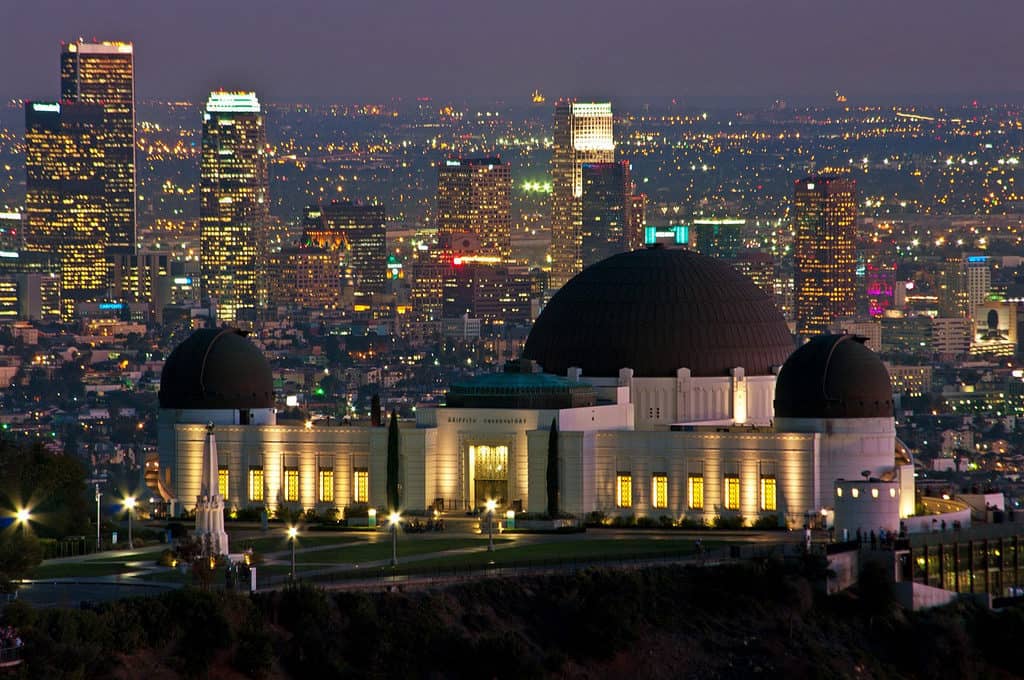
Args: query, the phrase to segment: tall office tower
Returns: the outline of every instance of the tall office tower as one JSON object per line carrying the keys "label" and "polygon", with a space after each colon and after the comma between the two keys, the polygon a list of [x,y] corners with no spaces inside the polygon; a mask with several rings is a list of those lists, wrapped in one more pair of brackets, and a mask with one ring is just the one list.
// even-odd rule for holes
{"label": "tall office tower", "polygon": [[341,308],[341,288],[337,253],[313,246],[285,247],[268,256],[268,278],[275,284],[269,288],[269,303],[273,307],[312,313],[316,316],[329,316]]}
{"label": "tall office tower", "polygon": [[306,227],[304,240],[307,244],[331,251],[341,251],[345,277],[351,282],[356,299],[357,307],[370,304],[370,297],[384,292],[387,272],[386,215],[384,206],[378,205],[357,205],[347,201],[333,201],[320,206],[320,224],[311,219]]}
{"label": "tall office tower", "polygon": [[856,183],[852,178],[832,176],[812,176],[796,182],[794,196],[794,274],[797,333],[802,339],[826,332],[835,317],[854,316],[856,284],[855,276],[856,198]]}
{"label": "tall office tower", "polygon": [[644,247],[646,220],[647,194],[635,194],[630,197],[630,207],[627,230],[627,237],[629,249],[634,250]]}
{"label": "tall office tower", "polygon": [[743,228],[746,222],[742,219],[728,218],[699,218],[694,220],[691,230],[691,236],[695,243],[695,250],[709,256],[729,259],[736,258],[743,245]]}
{"label": "tall office tower", "polygon": [[940,317],[953,318],[961,318],[971,316],[973,312],[968,300],[967,274],[965,264],[961,258],[950,256],[938,265],[935,275],[935,285],[938,298],[938,311]]}
{"label": "tall office tower", "polygon": [[563,99],[555,107],[551,169],[552,188],[551,207],[551,288],[557,290],[582,269],[582,200],[583,189],[582,166],[586,163],[614,163],[613,117],[610,103],[583,103]]}
{"label": "tall office tower", "polygon": [[102,107],[102,120],[95,131],[95,140],[102,148],[102,160],[98,160],[103,192],[107,200],[103,223],[105,250],[111,254],[132,254],[136,247],[136,179],[133,45],[129,42],[87,42],[80,40],[63,45],[61,56],[61,97],[63,102],[98,105]]}
{"label": "tall office tower", "polygon": [[487,158],[467,158],[446,160],[438,166],[437,223],[438,232],[447,234],[474,233],[481,242],[481,255],[507,259],[511,253],[511,188],[512,184],[510,164],[501,162],[499,157]]}
{"label": "tall office tower", "polygon": [[265,301],[261,272],[265,259],[265,231],[269,216],[269,187],[265,120],[255,93],[215,91],[210,94],[203,116],[200,176],[200,235],[203,296],[216,304],[218,318],[229,321],[241,318],[251,318]]}
{"label": "tall office tower", "polygon": [[858,282],[858,314],[865,314],[875,317],[880,316],[895,305],[896,273],[896,257],[894,244],[889,242],[871,243],[862,248],[858,254],[857,276]]}
{"label": "tall office tower", "polygon": [[990,258],[984,255],[976,254],[964,254],[962,262],[963,274],[963,280],[965,287],[968,315],[974,316],[976,307],[985,303],[992,287]]}
{"label": "tall office tower", "polygon": [[63,291],[62,315],[67,321],[73,317],[75,303],[102,298],[107,284],[105,252],[105,222],[109,203],[105,191],[105,147],[102,142],[103,108],[97,104],[64,104],[53,102],[25,102],[26,146],[26,214],[25,247],[28,251],[55,255],[59,260]]}
{"label": "tall office tower", "polygon": [[628,236],[632,189],[630,164],[626,161],[603,163],[584,163],[582,169],[583,189],[581,199],[582,220],[581,225],[581,252],[582,266],[586,267],[613,255],[630,250]]}
{"label": "tall office tower", "polygon": [[771,254],[759,251],[744,251],[739,253],[732,262],[733,267],[747,276],[763,291],[770,297],[775,297],[775,260]]}

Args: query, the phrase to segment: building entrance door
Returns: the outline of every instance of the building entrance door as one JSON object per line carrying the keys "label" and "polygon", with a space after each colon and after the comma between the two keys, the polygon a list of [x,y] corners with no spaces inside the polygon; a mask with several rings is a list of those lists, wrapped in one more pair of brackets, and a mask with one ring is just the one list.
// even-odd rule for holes
{"label": "building entrance door", "polygon": [[479,445],[469,447],[474,498],[473,499],[474,507],[482,507],[489,499],[493,499],[500,505],[507,505],[508,487],[508,459],[509,447],[505,445]]}

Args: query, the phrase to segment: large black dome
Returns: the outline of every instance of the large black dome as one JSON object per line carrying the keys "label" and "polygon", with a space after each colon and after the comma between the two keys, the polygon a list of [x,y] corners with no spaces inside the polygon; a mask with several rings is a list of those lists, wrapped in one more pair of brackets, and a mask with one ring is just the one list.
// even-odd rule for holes
{"label": "large black dome", "polygon": [[864,345],[865,338],[851,335],[823,335],[814,338],[796,350],[783,366],[776,382],[775,403],[775,418],[861,418],[893,416],[893,400],[889,373],[878,355]]}
{"label": "large black dome", "polygon": [[590,266],[568,282],[553,297],[535,323],[524,348],[524,356],[538,362],[547,373],[564,375],[569,367],[580,367],[584,376],[615,377],[621,368],[631,368],[637,377],[674,377],[678,368],[689,368],[694,376],[724,376],[733,367],[744,367],[748,375],[766,375],[783,363],[795,347],[785,321],[770,298],[747,277],[724,261],[684,250],[656,247],[616,255]]}
{"label": "large black dome", "polygon": [[176,347],[165,362],[161,377],[159,396],[160,407],[170,409],[236,409],[271,408],[274,404],[272,371],[269,364],[259,349],[237,328],[198,330]]}

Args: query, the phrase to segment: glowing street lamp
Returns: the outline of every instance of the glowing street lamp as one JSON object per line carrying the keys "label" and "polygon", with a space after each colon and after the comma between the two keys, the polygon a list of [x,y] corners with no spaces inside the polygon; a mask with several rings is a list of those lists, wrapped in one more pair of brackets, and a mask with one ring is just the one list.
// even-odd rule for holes
{"label": "glowing street lamp", "polygon": [[494,499],[488,499],[486,504],[488,523],[488,551],[492,553],[494,549],[493,540],[493,520],[494,514],[497,504]]}
{"label": "glowing street lamp", "polygon": [[401,515],[397,512],[391,512],[388,517],[389,525],[392,535],[392,548],[393,550],[391,562],[391,566],[393,567],[397,566],[397,528],[401,520]]}
{"label": "glowing street lamp", "polygon": [[128,541],[129,549],[133,549],[132,522],[133,511],[137,503],[135,496],[129,496],[124,501],[124,505],[128,513]]}
{"label": "glowing street lamp", "polygon": [[30,511],[26,508],[22,508],[17,510],[15,518],[18,524],[26,524],[30,520],[31,516]]}
{"label": "glowing street lamp", "polygon": [[296,564],[295,549],[298,530],[295,526],[290,526],[287,531],[288,538],[291,545],[291,572],[290,577],[293,582],[296,576]]}

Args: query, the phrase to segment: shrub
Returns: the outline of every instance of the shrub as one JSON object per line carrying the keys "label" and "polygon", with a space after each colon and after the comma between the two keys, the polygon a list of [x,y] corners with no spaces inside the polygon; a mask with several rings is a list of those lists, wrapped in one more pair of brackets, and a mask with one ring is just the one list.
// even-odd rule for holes
{"label": "shrub", "polygon": [[684,515],[678,521],[677,526],[682,529],[694,530],[699,529],[707,529],[708,527],[705,518],[696,519],[692,519]]}
{"label": "shrub", "polygon": [[765,530],[776,530],[782,528],[780,525],[780,516],[777,514],[761,515],[753,522],[752,526],[754,529]]}
{"label": "shrub", "polygon": [[647,516],[643,516],[635,519],[635,526],[642,528],[652,528],[658,525],[655,519]]}
{"label": "shrub", "polygon": [[177,558],[174,550],[170,549],[163,549],[161,552],[156,562],[157,566],[170,567],[174,567],[177,561]]}
{"label": "shrub", "polygon": [[364,503],[358,503],[344,507],[344,518],[364,518],[368,517],[369,506]]}
{"label": "shrub", "polygon": [[594,526],[608,524],[608,518],[606,513],[599,511],[592,511],[586,515],[585,520],[586,525]]}
{"label": "shrub", "polygon": [[658,518],[658,524],[663,528],[671,528],[675,525],[674,521],[672,517],[667,515],[660,515]]}
{"label": "shrub", "polygon": [[637,523],[636,518],[633,514],[628,514],[624,515],[620,515],[613,517],[611,525],[617,527],[625,527],[636,526]]}
{"label": "shrub", "polygon": [[735,530],[743,528],[745,520],[742,516],[738,515],[724,516],[720,515],[716,515],[712,522],[712,526],[716,529],[731,530]]}
{"label": "shrub", "polygon": [[238,508],[235,513],[235,519],[242,521],[251,521],[249,522],[261,521],[265,512],[265,508],[262,506],[256,505],[258,506],[250,506],[242,508]]}

